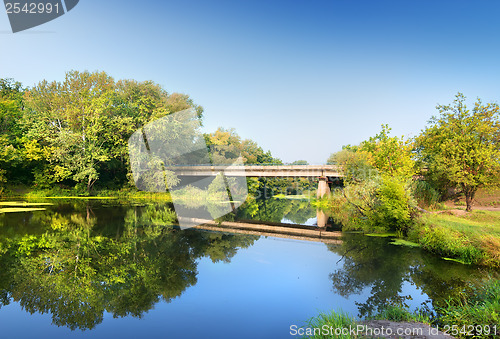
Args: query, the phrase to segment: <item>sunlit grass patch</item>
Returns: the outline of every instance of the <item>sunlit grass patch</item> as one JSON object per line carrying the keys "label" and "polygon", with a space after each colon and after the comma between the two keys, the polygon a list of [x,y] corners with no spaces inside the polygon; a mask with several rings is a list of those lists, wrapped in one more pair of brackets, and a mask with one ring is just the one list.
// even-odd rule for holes
{"label": "sunlit grass patch", "polygon": [[423,221],[451,229],[455,231],[465,232],[464,233],[480,235],[481,234],[494,234],[500,236],[500,212],[484,211],[477,210],[466,214],[465,216],[459,216],[444,214],[429,214],[421,216]]}
{"label": "sunlit grass patch", "polygon": [[463,216],[459,216],[446,214],[428,214],[421,216],[420,221],[416,227],[410,240],[417,242],[425,249],[440,255],[448,260],[451,260],[466,264],[477,264],[495,267],[500,267],[500,212],[488,211],[473,211]]}

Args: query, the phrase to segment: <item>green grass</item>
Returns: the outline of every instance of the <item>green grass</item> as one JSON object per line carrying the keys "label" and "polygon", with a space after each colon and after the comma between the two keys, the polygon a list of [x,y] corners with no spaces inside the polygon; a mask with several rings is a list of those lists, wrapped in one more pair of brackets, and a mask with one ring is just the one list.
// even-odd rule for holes
{"label": "green grass", "polygon": [[[354,327],[358,324],[356,320],[345,313],[341,311],[339,312],[332,311],[328,313],[319,312],[319,315],[308,320],[303,328],[305,330],[305,334],[302,338],[340,338],[345,339],[360,338],[357,336],[346,333],[342,334],[340,329],[348,329]],[[327,328],[339,329],[339,335],[328,333],[322,332],[323,326]],[[313,333],[307,333],[308,329],[310,329],[309,331]],[[330,330],[326,331],[330,333]]]}
{"label": "green grass", "polygon": [[145,199],[152,200],[171,201],[171,197],[169,193],[155,192],[149,192],[139,191],[132,189],[109,190],[109,189],[96,190],[89,194],[86,192],[82,192],[75,189],[64,189],[57,187],[50,189],[44,189],[30,190],[26,189],[20,190],[16,190],[20,192],[15,194],[15,190],[11,190],[9,194],[3,195],[6,197],[29,198],[28,199],[38,198],[61,199],[81,199],[85,200],[96,199]]}
{"label": "green grass", "polygon": [[[490,278],[478,286],[470,286],[468,289],[461,292],[458,298],[447,300],[444,306],[436,308],[438,313],[438,317],[436,323],[442,327],[445,325],[455,325],[459,328],[472,329],[468,326],[473,326],[480,325],[483,330],[487,324],[489,327],[497,326],[497,336],[500,331],[500,280]],[[461,333],[457,333],[457,337],[472,337]],[[487,336],[483,334],[474,337],[497,337],[493,335]]]}
{"label": "green grass", "polygon": [[[424,308],[411,311],[405,305],[398,303],[389,303],[374,315],[367,318],[367,320],[387,320],[397,322],[417,322],[427,324],[433,327],[438,327],[442,330],[446,325],[449,330],[453,326],[457,326],[457,333],[449,333],[458,338],[497,338],[500,331],[500,279],[489,277],[478,285],[472,285],[460,292],[458,297],[450,298],[440,305],[434,306],[434,311]],[[322,313],[306,322],[304,329],[320,329],[324,326],[336,328],[344,328],[355,327],[359,322],[345,313],[333,311],[329,313]],[[313,333],[304,337],[309,338],[357,338],[349,335],[343,336],[331,336],[318,333]],[[490,329],[490,334],[484,333],[487,325]],[[498,334],[493,335],[494,325]],[[471,330],[475,332],[467,334],[466,332]],[[461,331],[464,326],[467,331]]]}
{"label": "green grass", "polygon": [[484,234],[500,236],[500,212],[476,210],[466,214],[465,216],[459,216],[444,214],[427,214],[422,216],[422,220],[427,223],[431,223],[435,225],[472,235],[484,235]]}
{"label": "green grass", "polygon": [[459,216],[446,214],[428,214],[422,215],[414,227],[409,233],[408,239],[421,245],[423,249],[433,252],[449,260],[455,261],[466,264],[472,264],[493,267],[500,267],[500,212],[492,211],[482,211],[476,210],[463,216]]}
{"label": "green grass", "polygon": [[369,317],[369,319],[380,320],[388,320],[398,322],[418,322],[427,324],[431,324],[430,316],[418,310],[412,312],[407,308],[401,305],[392,304],[388,304],[372,317]]}

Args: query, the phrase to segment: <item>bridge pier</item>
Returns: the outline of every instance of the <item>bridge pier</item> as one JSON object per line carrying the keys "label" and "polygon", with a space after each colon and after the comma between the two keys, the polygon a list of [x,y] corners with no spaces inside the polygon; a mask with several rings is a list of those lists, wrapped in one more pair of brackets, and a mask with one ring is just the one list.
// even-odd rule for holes
{"label": "bridge pier", "polygon": [[321,198],[322,197],[326,194],[330,194],[330,189],[328,183],[328,178],[326,177],[319,177],[317,193],[317,198]]}
{"label": "bridge pier", "polygon": [[328,220],[328,216],[322,211],[323,210],[317,209],[317,227],[320,228],[325,228],[327,224]]}

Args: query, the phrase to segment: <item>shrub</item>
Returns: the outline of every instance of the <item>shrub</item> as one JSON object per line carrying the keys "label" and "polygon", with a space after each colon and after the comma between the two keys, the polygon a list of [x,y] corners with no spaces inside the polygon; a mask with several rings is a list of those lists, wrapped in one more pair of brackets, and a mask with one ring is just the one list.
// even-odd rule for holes
{"label": "shrub", "polygon": [[428,207],[435,207],[440,199],[440,194],[438,190],[433,187],[430,183],[424,180],[415,180],[412,184],[412,190],[413,196],[416,200],[418,205],[423,208]]}
{"label": "shrub", "polygon": [[[491,328],[496,325],[497,335],[499,330],[498,325],[500,322],[500,280],[489,278],[480,287],[472,286],[461,292],[459,298],[452,299],[448,299],[443,307],[438,307],[437,310],[439,315],[438,322],[442,325],[455,325],[460,329],[464,327],[469,330],[469,326],[475,326],[480,325],[483,330],[487,325]],[[493,335],[489,335],[474,333],[477,337],[496,337]],[[457,333],[461,337],[467,337],[462,333]]]}

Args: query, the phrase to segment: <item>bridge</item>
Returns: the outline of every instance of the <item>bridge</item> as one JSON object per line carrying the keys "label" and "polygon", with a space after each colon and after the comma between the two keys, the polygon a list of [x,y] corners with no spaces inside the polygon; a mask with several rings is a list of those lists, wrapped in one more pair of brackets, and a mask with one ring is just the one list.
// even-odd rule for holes
{"label": "bridge", "polygon": [[318,178],[318,185],[317,196],[320,197],[331,192],[328,183],[331,178],[338,178],[343,177],[336,165],[243,165],[199,165],[195,166],[175,166],[167,168],[172,171],[178,176],[193,176],[198,177],[215,176],[221,172],[230,177],[270,177],[293,178]]}

